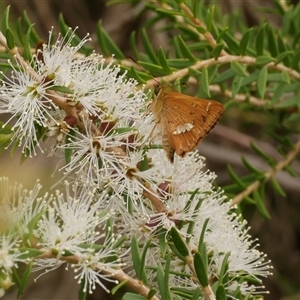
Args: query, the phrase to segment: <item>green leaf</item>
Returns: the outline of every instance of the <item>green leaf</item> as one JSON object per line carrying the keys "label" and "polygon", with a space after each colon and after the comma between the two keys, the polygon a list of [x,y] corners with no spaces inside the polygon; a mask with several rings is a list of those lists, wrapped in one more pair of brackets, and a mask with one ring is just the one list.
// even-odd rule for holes
{"label": "green leaf", "polygon": [[30,40],[31,32],[33,25],[31,25],[28,29],[28,30],[25,37],[24,43],[23,56],[25,60],[30,61],[32,60],[32,56],[31,49]]}
{"label": "green leaf", "polygon": [[141,295],[130,293],[126,293],[122,298],[122,300],[147,300],[147,298],[146,298]]}
{"label": "green leaf", "polygon": [[41,39],[38,35],[36,29],[35,31],[34,25],[30,20],[28,16],[26,11],[24,11],[23,14],[23,19],[27,29],[27,33],[28,31],[30,34],[28,37],[28,42],[30,42],[30,41],[35,45],[37,45],[41,40]]}
{"label": "green leaf", "polygon": [[[76,131],[72,129],[71,129],[66,137],[66,142],[65,140],[66,146],[67,146],[73,141],[76,136]],[[64,151],[65,161],[67,165],[71,160],[71,157],[73,153],[73,149],[71,148],[66,147]]]}
{"label": "green leaf", "polygon": [[286,61],[286,60],[287,57],[291,57],[293,55],[293,51],[286,50],[288,51],[281,52],[276,58],[276,64],[278,64],[284,61]]}
{"label": "green leaf", "polygon": [[199,237],[198,250],[201,254],[202,253],[204,242],[205,234],[207,227],[207,226],[209,222],[209,218],[207,218],[203,224],[201,231],[200,238]]}
{"label": "green leaf", "polygon": [[22,20],[23,19],[19,18],[18,19],[16,22],[16,31],[18,39],[22,46],[24,46],[24,36],[23,29]]}
{"label": "green leaf", "polygon": [[199,280],[200,284],[204,287],[208,286],[208,277],[207,275],[205,266],[202,258],[200,253],[198,252],[196,252],[194,256],[194,266],[197,276],[197,277]]}
{"label": "green leaf", "polygon": [[178,44],[180,48],[183,58],[184,57],[188,59],[193,63],[197,62],[197,59],[192,53],[189,49],[184,41],[180,35],[179,35],[177,39],[178,40]]}
{"label": "green leaf", "polygon": [[271,26],[268,26],[268,40],[269,50],[271,54],[273,57],[277,57],[278,55],[278,48],[276,40],[273,29]]}
{"label": "green leaf", "polygon": [[97,24],[97,28],[96,30],[98,41],[98,43],[100,47],[106,56],[110,56],[114,55],[117,59],[122,60],[120,59],[125,59],[125,57],[121,50],[119,48],[114,42],[102,26],[102,24],[100,20]]}
{"label": "green leaf", "polygon": [[244,77],[237,75],[236,74],[232,83],[232,98],[234,98],[239,91]]}
{"label": "green leaf", "polygon": [[219,75],[214,78],[212,82],[214,84],[218,83],[223,82],[232,78],[236,75],[235,74],[231,69],[229,69],[225,71]]}
{"label": "green leaf", "polygon": [[256,173],[254,174],[262,175],[263,173],[263,172],[257,169],[249,162],[248,161],[243,155],[241,158],[241,159],[246,168],[251,172]]}
{"label": "green leaf", "polygon": [[300,53],[300,48],[298,49],[296,50],[298,51],[295,51],[293,59],[292,59],[290,67],[293,69],[299,69]]}
{"label": "green leaf", "polygon": [[160,47],[158,51],[158,58],[161,66],[164,70],[165,71],[168,73],[172,73],[172,72],[167,62],[167,60],[163,51],[162,47]]}
{"label": "green leaf", "polygon": [[284,190],[283,190],[275,177],[274,175],[271,179],[271,183],[275,191],[280,195],[284,197],[286,197],[286,194]]}
{"label": "green leaf", "polygon": [[65,86],[50,86],[52,87],[48,89],[50,90],[59,91],[59,92],[67,94],[73,94],[74,92],[74,91]]}
{"label": "green leaf", "polygon": [[142,260],[140,252],[139,247],[137,240],[135,236],[133,236],[131,240],[131,254],[133,265],[137,278],[140,280],[142,279],[141,264],[142,266],[141,260]]}
{"label": "green leaf", "polygon": [[264,55],[260,56],[259,55],[256,59],[255,64],[258,65],[265,65],[271,62],[276,62],[276,59],[270,56]]}
{"label": "green leaf", "polygon": [[12,136],[14,135],[13,131],[12,131],[10,126],[6,125],[7,126],[3,127],[4,126],[2,122],[0,120],[0,153],[4,151],[9,144],[10,144]]}
{"label": "green leaf", "polygon": [[216,300],[226,300],[227,298],[226,293],[226,289],[225,291],[224,284],[223,286],[222,284],[218,286],[216,293]]}
{"label": "green leaf", "polygon": [[152,288],[149,292],[147,296],[147,299],[152,299],[155,295],[157,293],[156,289]]}
{"label": "green leaf", "polygon": [[250,145],[253,150],[261,157],[266,161],[267,161],[270,166],[273,167],[276,165],[276,160],[275,160],[272,158],[261,149],[255,144],[252,142],[251,141]]}
{"label": "green leaf", "polygon": [[208,72],[206,67],[202,69],[202,71],[200,81],[200,87],[201,89],[205,94],[206,95],[210,98],[209,81],[208,76]]}
{"label": "green leaf", "polygon": [[227,168],[229,175],[231,178],[240,188],[245,189],[246,187],[245,183],[239,178],[241,177],[237,175],[233,170],[231,166],[232,165],[227,165]]}
{"label": "green leaf", "polygon": [[263,67],[259,73],[258,77],[257,86],[258,92],[261,98],[264,98],[266,86],[267,82],[268,70],[265,66],[264,69]]}
{"label": "green leaf", "polygon": [[85,277],[82,281],[81,279],[80,286],[78,293],[78,300],[85,300],[87,295],[87,290],[85,286],[86,282],[85,283],[86,279]]}
{"label": "green leaf", "polygon": [[9,27],[6,32],[6,35],[7,45],[9,49],[13,49],[15,46],[15,40],[14,35],[11,29]]}
{"label": "green leaf", "polygon": [[253,28],[250,28],[242,37],[240,42],[239,49],[240,55],[245,55],[249,41],[253,31]]}
{"label": "green leaf", "polygon": [[151,44],[149,39],[145,28],[142,28],[141,32],[142,42],[145,49],[151,61],[157,65],[159,64],[159,61]]}
{"label": "green leaf", "polygon": [[120,289],[128,283],[128,280],[124,280],[112,288],[110,292],[111,292],[112,295],[115,295],[119,289]]}
{"label": "green leaf", "polygon": [[224,47],[224,43],[218,43],[214,48],[212,52],[212,56],[213,56],[215,60],[217,60],[220,54]]}
{"label": "green leaf", "polygon": [[29,279],[32,271],[33,262],[34,261],[30,260],[26,267],[26,269],[24,273],[23,273],[21,278],[20,279],[20,284],[17,296],[18,298],[22,295],[23,295],[24,290],[27,285]]}
{"label": "green leaf", "polygon": [[197,300],[201,299],[201,290],[199,286],[194,290],[193,296],[191,300]]}
{"label": "green leaf", "polygon": [[261,56],[263,55],[264,45],[265,28],[266,24],[264,24],[259,30],[256,36],[256,45],[255,43],[256,48],[256,52],[257,56]]}
{"label": "green leaf", "polygon": [[182,256],[187,257],[189,255],[189,251],[185,243],[181,237],[179,233],[176,228],[172,227],[170,232],[171,234],[172,240],[175,246],[178,251]]}
{"label": "green leaf", "polygon": [[232,52],[236,54],[239,54],[239,45],[235,38],[227,31],[223,33],[223,39],[227,45],[230,50],[230,52]]}
{"label": "green leaf", "polygon": [[230,65],[230,67],[235,74],[240,76],[247,77],[248,77],[248,73],[247,75],[245,68],[237,61],[233,60]]}
{"label": "green leaf", "polygon": [[253,196],[255,200],[255,203],[258,210],[262,216],[268,219],[272,218],[271,217],[265,206],[264,201],[264,196],[263,198],[264,192],[263,193],[264,187],[264,186],[262,183],[259,189],[261,191],[255,190],[254,189]]}
{"label": "green leaf", "polygon": [[9,28],[9,17],[10,9],[10,5],[8,5],[5,10],[2,14],[2,32],[6,33]]}
{"label": "green leaf", "polygon": [[136,59],[136,60],[140,60],[140,54],[138,50],[136,44],[137,46],[136,39],[136,32],[134,31],[132,31],[130,35],[129,42],[130,44],[130,48],[132,52],[133,52]]}

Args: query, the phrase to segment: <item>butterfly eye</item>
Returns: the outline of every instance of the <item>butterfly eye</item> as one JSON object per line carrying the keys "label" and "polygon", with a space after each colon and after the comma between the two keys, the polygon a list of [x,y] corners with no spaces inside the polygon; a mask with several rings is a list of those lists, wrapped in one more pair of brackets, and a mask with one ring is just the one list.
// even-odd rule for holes
{"label": "butterfly eye", "polygon": [[155,85],[154,94],[157,95],[158,95],[160,90],[161,90],[161,88],[158,84],[156,87]]}

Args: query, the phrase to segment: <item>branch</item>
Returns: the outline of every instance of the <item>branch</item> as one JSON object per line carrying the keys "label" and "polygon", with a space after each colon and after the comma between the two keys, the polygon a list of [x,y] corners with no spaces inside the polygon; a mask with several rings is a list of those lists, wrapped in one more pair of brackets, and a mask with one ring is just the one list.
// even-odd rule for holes
{"label": "branch", "polygon": [[[298,141],[295,145],[292,151],[288,154],[286,158],[278,163],[275,167],[275,168],[271,169],[264,174],[265,180],[264,178],[264,182],[268,181],[271,177],[275,176],[275,174],[283,169],[293,161],[300,151],[300,141]],[[244,197],[248,196],[252,193],[259,188],[262,183],[262,181],[260,181],[256,180],[243,191],[232,199],[231,206],[238,204],[242,201]]]}

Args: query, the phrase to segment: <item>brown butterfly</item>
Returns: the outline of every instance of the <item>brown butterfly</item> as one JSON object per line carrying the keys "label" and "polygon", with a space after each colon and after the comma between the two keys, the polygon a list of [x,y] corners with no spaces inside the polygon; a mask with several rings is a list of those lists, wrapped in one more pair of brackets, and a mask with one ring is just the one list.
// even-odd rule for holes
{"label": "brown butterfly", "polygon": [[150,108],[155,117],[156,125],[159,125],[162,133],[162,144],[168,158],[172,163],[174,160],[174,154],[184,157],[185,154],[195,149],[204,136],[206,136],[219,120],[224,110],[224,108],[222,104],[216,101],[192,97],[174,91],[172,85],[166,82],[162,82],[160,85],[160,91],[153,101]]}

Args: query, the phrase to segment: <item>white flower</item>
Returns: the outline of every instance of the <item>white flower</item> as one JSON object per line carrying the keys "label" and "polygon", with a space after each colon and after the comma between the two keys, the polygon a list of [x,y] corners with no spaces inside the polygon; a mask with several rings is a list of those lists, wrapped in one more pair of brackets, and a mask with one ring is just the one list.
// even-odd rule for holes
{"label": "white flower", "polygon": [[4,75],[5,83],[2,79],[2,83],[0,87],[0,114],[8,113],[12,116],[3,126],[7,125],[10,121],[14,120],[15,122],[12,128],[14,134],[12,138],[12,142],[18,140],[19,146],[23,145],[22,150],[23,153],[29,156],[36,155],[35,146],[37,146],[42,150],[39,144],[40,135],[38,134],[37,125],[40,127],[46,127],[49,119],[51,119],[50,111],[56,109],[56,107],[49,96],[48,91],[53,85],[53,81],[44,81],[44,78],[38,75],[34,77],[32,73],[19,71],[18,68],[22,70],[20,63],[16,61],[16,67],[10,62],[11,68],[13,69],[11,79]]}
{"label": "white flower", "polygon": [[28,232],[28,226],[30,222],[37,215],[45,210],[51,198],[47,194],[43,197],[38,197],[38,194],[42,187],[38,181],[35,185],[33,189],[29,191],[23,188],[23,186],[16,183],[12,186],[10,184],[8,178],[0,177],[0,231],[5,232],[8,230],[17,230],[21,234]]}
{"label": "white flower", "polygon": [[101,235],[98,231],[101,224],[105,223],[109,215],[104,216],[100,218],[98,214],[99,206],[99,202],[93,202],[94,198],[93,192],[86,189],[75,188],[72,194],[69,186],[66,182],[66,196],[58,192],[56,194],[56,201],[53,201],[53,205],[48,208],[47,212],[38,222],[38,228],[36,232],[36,235],[39,240],[39,246],[46,250],[52,251],[58,258],[63,255],[68,251],[72,253],[76,253],[82,250],[81,244],[87,243],[88,244],[94,243]]}

